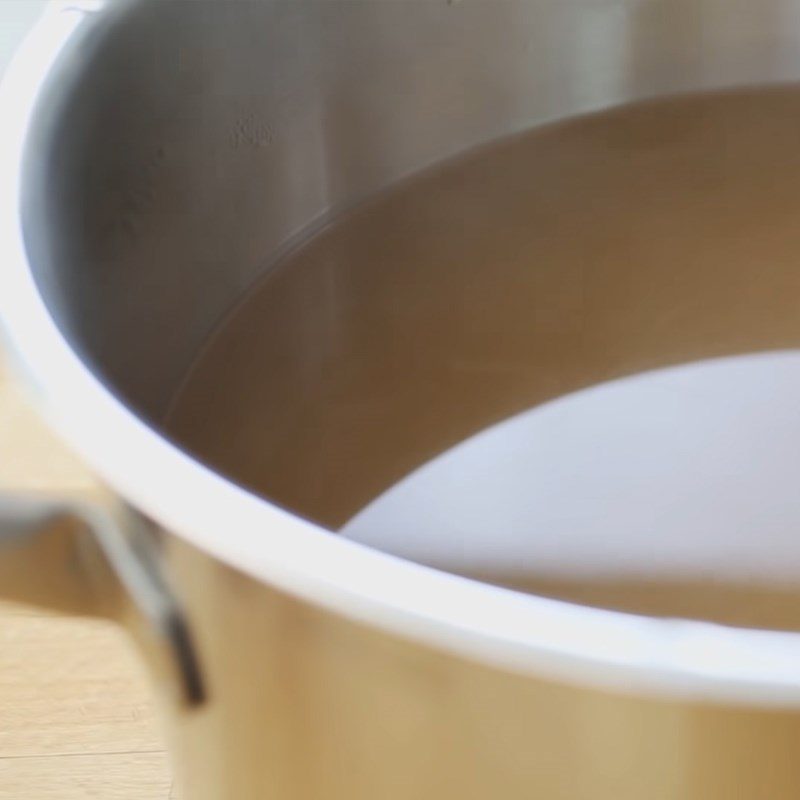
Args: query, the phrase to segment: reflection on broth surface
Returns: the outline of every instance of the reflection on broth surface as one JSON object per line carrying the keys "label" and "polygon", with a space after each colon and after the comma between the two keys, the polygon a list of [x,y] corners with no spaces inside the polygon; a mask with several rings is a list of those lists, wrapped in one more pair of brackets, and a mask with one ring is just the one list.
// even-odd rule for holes
{"label": "reflection on broth surface", "polygon": [[606,383],[541,406],[481,432],[413,472],[356,515],[342,530],[348,537],[410,559],[526,591],[645,613],[700,617],[744,625],[765,624],[794,627],[800,624],[798,604],[791,600],[800,572],[798,475],[800,471],[800,425],[796,397],[800,381],[800,354],[786,352],[700,362]]}
{"label": "reflection on broth surface", "polygon": [[[524,590],[646,613],[702,617],[742,624],[800,628],[800,536],[794,553],[791,532],[800,520],[789,481],[800,439],[789,400],[800,373],[793,356],[762,356],[736,368],[721,360],[685,394],[680,383],[655,398],[643,395],[634,414],[610,406],[602,424],[637,421],[601,447],[590,438],[578,444],[595,457],[584,465],[582,491],[560,506],[552,498],[575,486],[574,474],[550,472],[535,437],[491,479],[470,484],[469,497],[454,491],[463,446],[448,453],[434,496],[396,511],[403,485],[385,495],[392,515],[374,516],[383,500],[359,512],[420,466],[484,429],[568,392],[652,368],[737,353],[793,348],[800,342],[800,91],[792,88],[667,98],[534,129],[414,177],[347,212],[293,250],[252,290],[206,345],[175,400],[166,427],[187,449],[234,480],[288,508],[381,549]],[[468,539],[482,543],[481,556],[465,563],[463,518],[478,494],[486,517],[472,513]],[[661,453],[658,492],[641,479],[659,456],[650,436],[681,451]],[[564,508],[584,509],[571,526],[541,526]],[[623,512],[660,498],[648,525]],[[559,450],[565,463],[581,450],[569,436]],[[651,449],[626,462],[632,444],[647,441]],[[592,432],[592,412],[584,409],[581,424]],[[528,439],[508,433],[510,449]],[[410,546],[425,539],[436,553]],[[628,470],[607,470],[608,457]],[[490,487],[507,486],[496,498]]]}

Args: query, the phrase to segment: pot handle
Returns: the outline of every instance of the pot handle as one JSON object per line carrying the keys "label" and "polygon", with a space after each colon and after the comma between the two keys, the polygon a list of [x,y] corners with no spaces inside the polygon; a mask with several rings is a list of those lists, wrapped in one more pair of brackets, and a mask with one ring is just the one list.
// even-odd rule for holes
{"label": "pot handle", "polygon": [[156,677],[181,705],[191,707],[201,704],[205,698],[203,682],[185,616],[162,573],[154,528],[142,515],[127,506],[112,512],[98,506],[0,493],[0,596],[70,614],[103,616],[121,623],[144,650]]}

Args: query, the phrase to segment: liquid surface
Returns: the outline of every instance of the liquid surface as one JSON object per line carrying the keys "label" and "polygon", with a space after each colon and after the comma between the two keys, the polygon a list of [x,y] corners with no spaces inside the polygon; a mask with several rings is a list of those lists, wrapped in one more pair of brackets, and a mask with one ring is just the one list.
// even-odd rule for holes
{"label": "liquid surface", "polygon": [[[800,387],[795,367],[786,364],[779,383],[758,370],[731,383],[699,383],[693,407],[679,392],[638,406],[639,431],[622,426],[605,444],[565,437],[564,464],[594,452],[581,491],[599,493],[607,508],[642,507],[641,463],[631,459],[631,445],[647,434],[668,445],[682,417],[695,420],[677,460],[661,451],[660,509],[646,526],[622,514],[576,516],[577,538],[595,547],[570,546],[566,528],[541,529],[558,487],[537,438],[505,433],[506,451],[516,454],[485,468],[508,470],[508,478],[469,482],[469,497],[454,489],[472,448],[452,448],[484,429],[568,392],[656,367],[733,354],[798,347],[800,340],[800,95],[794,88],[667,99],[637,105],[534,130],[421,174],[348,212],[291,252],[247,297],[206,345],[174,403],[166,427],[188,450],[234,480],[296,512],[376,547],[487,580],[567,599],[647,613],[700,617],[740,624],[800,628],[800,524],[786,472],[795,464],[781,448],[800,453],[800,433],[788,411],[781,431],[769,426],[773,399]],[[381,520],[374,498],[404,499],[390,488],[444,451],[431,489]],[[752,492],[746,512],[736,512],[752,461],[749,448],[755,448],[759,473],[774,469],[761,526]],[[716,415],[712,409],[738,409],[739,387],[766,386],[745,412]],[[629,461],[613,485],[604,479],[605,453],[613,464]],[[497,502],[498,515],[463,513],[482,491],[484,512]],[[756,570],[747,570],[747,552],[776,552]],[[563,552],[557,560],[541,558],[543,542],[555,553],[563,538]],[[692,447],[719,458],[686,459]],[[769,440],[779,449],[772,456],[757,444]],[[465,541],[479,556],[465,564]],[[550,496],[535,481],[546,477]]]}

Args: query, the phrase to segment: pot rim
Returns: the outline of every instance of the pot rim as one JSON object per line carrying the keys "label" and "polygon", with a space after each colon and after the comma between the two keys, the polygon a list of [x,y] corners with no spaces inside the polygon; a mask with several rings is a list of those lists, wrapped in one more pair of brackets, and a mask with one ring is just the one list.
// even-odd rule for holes
{"label": "pot rim", "polygon": [[39,410],[67,443],[117,492],[164,527],[228,565],[301,598],[367,624],[502,669],[556,681],[667,699],[762,706],[800,707],[800,633],[735,628],[697,621],[652,618],[582,606],[507,590],[409,562],[337,536],[254,495],[204,467],[152,429],[123,405],[80,360],[57,328],[38,291],[28,263],[21,228],[19,201],[22,155],[37,96],[57,57],[86,17],[103,5],[95,0],[74,0],[49,6],[7,70],[0,91],[4,123],[0,137],[0,240],[4,262],[0,274],[0,309],[10,354]]}

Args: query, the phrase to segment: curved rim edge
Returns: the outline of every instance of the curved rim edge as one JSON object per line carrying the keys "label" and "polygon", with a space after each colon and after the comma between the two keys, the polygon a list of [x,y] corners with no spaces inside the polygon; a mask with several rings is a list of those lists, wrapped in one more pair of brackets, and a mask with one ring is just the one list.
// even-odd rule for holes
{"label": "curved rim edge", "polygon": [[0,310],[11,355],[39,409],[63,439],[114,489],[162,525],[228,565],[301,598],[367,624],[494,666],[548,680],[665,699],[758,706],[800,707],[800,634],[733,628],[703,622],[650,618],[574,605],[502,589],[421,566],[347,541],[277,508],[201,466],[138,419],[97,380],[64,340],[40,297],[27,261],[19,216],[22,154],[38,93],[55,60],[85,18],[101,6],[89,0],[82,9],[77,2],[48,8],[20,49],[0,84],[0,105],[6,112],[0,138],[0,174],[7,178],[0,187],[0,241],[4,258],[0,276]]}

